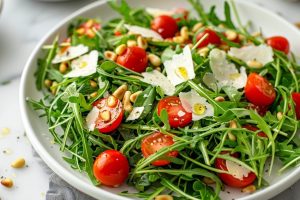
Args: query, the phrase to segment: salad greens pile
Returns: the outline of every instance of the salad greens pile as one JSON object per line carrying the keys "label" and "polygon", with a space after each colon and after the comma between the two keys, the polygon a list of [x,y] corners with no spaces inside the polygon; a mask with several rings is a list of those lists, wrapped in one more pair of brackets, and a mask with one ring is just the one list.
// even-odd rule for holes
{"label": "salad greens pile", "polygon": [[[172,17],[176,19],[178,30],[187,26],[189,39],[184,41],[176,40],[177,35],[172,38],[158,40],[147,37],[143,40],[147,42],[146,53],[156,55],[161,63],[159,67],[148,61],[146,72],[157,70],[166,77],[167,71],[163,64],[181,53],[186,45],[190,47],[194,69],[195,77],[176,85],[173,97],[193,90],[213,107],[213,114],[192,122],[186,126],[174,128],[170,125],[168,113],[165,108],[158,114],[157,103],[168,96],[162,85],[146,82],[142,74],[122,66],[116,62],[116,48],[124,44],[138,45],[137,41],[138,35],[127,30],[126,25],[138,26],[149,29],[155,16],[146,9],[133,9],[123,0],[119,3],[113,0],[108,3],[121,17],[103,23],[95,19],[80,18],[73,21],[67,31],[68,38],[56,37],[51,45],[44,46],[45,57],[38,60],[38,66],[36,74],[36,87],[44,93],[44,98],[37,101],[30,98],[27,99],[33,109],[42,111],[41,117],[45,117],[55,143],[59,145],[61,151],[66,153],[63,158],[74,169],[86,173],[95,185],[101,184],[93,175],[93,162],[100,153],[109,149],[118,150],[127,157],[130,167],[130,172],[126,183],[136,188],[138,192],[133,194],[125,191],[121,195],[150,199],[164,193],[174,195],[174,199],[219,199],[219,193],[225,187],[218,174],[229,174],[228,170],[215,167],[215,160],[220,159],[234,162],[244,169],[254,173],[257,178],[254,184],[258,189],[267,185],[264,177],[271,173],[276,157],[282,161],[281,172],[300,163],[300,141],[297,135],[299,123],[297,119],[297,104],[291,94],[299,92],[299,67],[293,54],[288,54],[272,48],[271,61],[254,67],[236,54],[230,53],[232,48],[240,48],[251,45],[255,47],[262,45],[267,48],[266,41],[262,34],[250,34],[251,22],[244,26],[239,18],[234,4],[224,3],[224,19],[219,18],[215,11],[215,5],[205,12],[199,0],[188,0],[198,16],[194,16],[190,13],[186,16],[181,12],[174,12]],[[240,76],[244,67],[247,75],[255,73],[268,80],[276,92],[276,99],[268,106],[256,106],[250,103],[245,95],[244,87],[235,87],[231,85],[217,84],[213,88],[205,80],[206,74],[215,74],[212,68],[214,64],[212,51],[225,52],[227,65],[233,65]],[[126,120],[131,111],[125,111],[122,123],[111,133],[101,133],[96,129],[92,130],[87,127],[86,118],[98,100],[114,92],[125,83],[131,93],[140,92],[132,107],[143,107],[142,114],[132,121]],[[144,157],[141,151],[142,140],[156,131],[172,136],[175,144],[162,148],[148,157]],[[71,70],[72,60],[86,53],[91,56],[93,51],[97,53],[97,65],[93,70],[90,62]],[[52,61],[69,48],[79,46],[88,47],[88,51],[82,48],[82,53],[66,61],[60,62]],[[209,37],[208,33],[200,40],[196,37],[206,29],[213,30],[222,41],[222,44],[209,44],[202,48],[196,48]],[[93,73],[68,76],[69,71],[78,69],[78,73],[87,65]],[[171,164],[159,167],[150,164],[159,159],[169,160]],[[172,151],[178,151],[178,157],[165,156]],[[238,41],[229,38],[228,31],[236,35]],[[246,124],[258,128],[254,129],[244,128]],[[233,15],[237,20],[237,25],[232,22]],[[238,151],[238,158],[231,155]],[[267,56],[265,48],[262,56]],[[263,136],[259,135],[263,131]]]}

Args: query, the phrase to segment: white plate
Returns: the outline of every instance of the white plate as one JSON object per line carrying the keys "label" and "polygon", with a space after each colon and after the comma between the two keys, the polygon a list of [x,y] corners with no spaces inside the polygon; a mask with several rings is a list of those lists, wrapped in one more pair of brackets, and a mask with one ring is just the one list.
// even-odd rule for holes
{"label": "white plate", "polygon": [[[20,105],[22,117],[27,135],[33,146],[42,158],[51,169],[70,184],[81,191],[99,199],[112,200],[124,200],[128,198],[117,195],[118,192],[131,189],[124,185],[120,188],[115,188],[97,187],[93,186],[85,175],[73,170],[62,158],[62,154],[57,147],[50,144],[49,137],[48,127],[44,119],[39,118],[37,113],[31,109],[25,101],[26,97],[30,97],[34,99],[39,99],[43,95],[36,90],[35,83],[34,73],[37,67],[37,59],[42,56],[41,46],[45,44],[49,44],[58,33],[62,36],[64,36],[68,25],[71,20],[79,16],[90,17],[98,17],[105,21],[111,18],[117,14],[103,1],[98,1],[83,8],[66,18],[46,35],[32,53],[25,67],[22,77],[20,91]],[[293,52],[300,52],[300,44],[298,40],[300,37],[300,33],[295,27],[273,13],[255,5],[242,0],[236,0],[236,4],[241,18],[244,23],[250,20],[258,27],[261,27],[267,36],[276,35],[282,35],[288,38],[292,46]],[[268,199],[276,195],[290,186],[300,178],[300,167],[289,170],[281,175],[275,173],[268,179],[271,185],[250,195],[241,194],[239,190],[229,188],[230,194],[224,191],[221,195],[222,199],[235,199],[239,198],[245,200],[253,199],[258,200]],[[164,9],[169,9],[179,7],[192,8],[187,2],[182,0],[127,0],[131,5],[137,7],[156,7]],[[223,16],[223,0],[201,0],[207,9],[212,5],[217,5],[217,12]]]}

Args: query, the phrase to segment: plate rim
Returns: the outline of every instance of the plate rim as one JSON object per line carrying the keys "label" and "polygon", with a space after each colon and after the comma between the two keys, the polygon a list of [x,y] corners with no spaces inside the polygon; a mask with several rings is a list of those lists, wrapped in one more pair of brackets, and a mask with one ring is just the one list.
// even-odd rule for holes
{"label": "plate rim", "polygon": [[[38,43],[27,60],[22,73],[19,90],[19,104],[22,122],[26,133],[31,144],[39,155],[51,170],[68,183],[75,188],[84,193],[95,198],[99,198],[99,189],[102,196],[110,199],[123,200],[130,200],[130,198],[124,197],[101,188],[92,185],[83,181],[78,177],[73,175],[70,171],[66,169],[58,163],[56,159],[50,155],[35,136],[36,134],[31,124],[27,111],[28,104],[26,101],[25,88],[30,69],[36,55],[40,52],[41,48],[46,41],[66,23],[79,16],[83,13],[96,7],[106,4],[108,0],[98,0],[87,5],[75,11],[60,21],[52,28],[45,35]],[[272,185],[247,196],[238,199],[243,200],[259,199],[270,198],[275,196],[283,191],[300,179],[300,167],[297,167],[294,171],[287,176],[281,179]],[[269,15],[289,27],[300,35],[300,31],[287,20],[271,11],[252,2],[240,0],[234,0],[239,3]],[[225,0],[218,0],[223,2]]]}

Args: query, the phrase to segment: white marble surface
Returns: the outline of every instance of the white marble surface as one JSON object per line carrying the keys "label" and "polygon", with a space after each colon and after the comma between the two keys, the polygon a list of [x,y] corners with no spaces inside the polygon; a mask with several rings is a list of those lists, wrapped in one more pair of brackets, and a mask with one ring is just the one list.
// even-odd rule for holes
{"label": "white marble surface", "polygon": [[[33,157],[32,150],[29,142],[24,135],[24,131],[20,117],[18,106],[18,97],[19,81],[23,66],[32,50],[37,43],[46,33],[50,29],[62,19],[75,10],[93,1],[94,0],[79,0],[66,2],[54,3],[40,2],[36,0],[4,0],[4,8],[0,18],[0,176],[11,177],[15,183],[14,189],[6,189],[0,185],[0,200],[16,200],[27,199],[34,200],[45,199],[45,194],[48,188],[48,175],[47,171],[43,169],[37,159]],[[300,3],[296,2],[288,2],[281,0],[250,0],[253,2],[262,5],[275,12],[278,13],[291,22],[300,22]],[[293,188],[286,191],[274,199],[278,200],[285,199],[294,200],[299,199],[297,191],[300,189],[300,181]],[[28,166],[20,170],[15,170],[10,167],[10,163],[15,159],[20,156],[25,158]],[[9,128],[9,134],[4,136],[2,132],[4,128]]]}

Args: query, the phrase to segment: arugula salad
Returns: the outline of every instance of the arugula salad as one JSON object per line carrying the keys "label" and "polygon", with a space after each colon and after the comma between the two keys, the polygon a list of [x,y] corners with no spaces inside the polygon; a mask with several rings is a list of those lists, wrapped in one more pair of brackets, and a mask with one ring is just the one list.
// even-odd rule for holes
{"label": "arugula salad", "polygon": [[[280,172],[300,164],[300,141],[297,135],[300,116],[299,67],[293,53],[291,53],[288,40],[282,36],[264,37],[262,32],[251,32],[251,23],[241,24],[234,2],[224,2],[224,18],[220,18],[215,11],[215,6],[205,11],[199,0],[187,0],[193,9],[177,8],[166,10],[151,8],[132,8],[124,1],[110,0],[109,5],[121,16],[104,23],[98,19],[77,18],[69,25],[66,38],[56,37],[52,43],[43,47],[46,56],[38,60],[38,68],[36,74],[36,87],[45,94],[41,100],[27,99],[32,108],[42,113],[40,117],[45,117],[54,140],[64,154],[63,159],[74,169],[87,174],[94,185],[117,187],[125,183],[135,188],[138,192],[132,193],[125,191],[120,195],[145,199],[219,199],[219,192],[227,187],[241,188],[242,192],[250,193],[268,185],[265,177],[271,174],[275,160],[280,160]],[[237,19],[237,24],[233,23],[232,18]]]}

